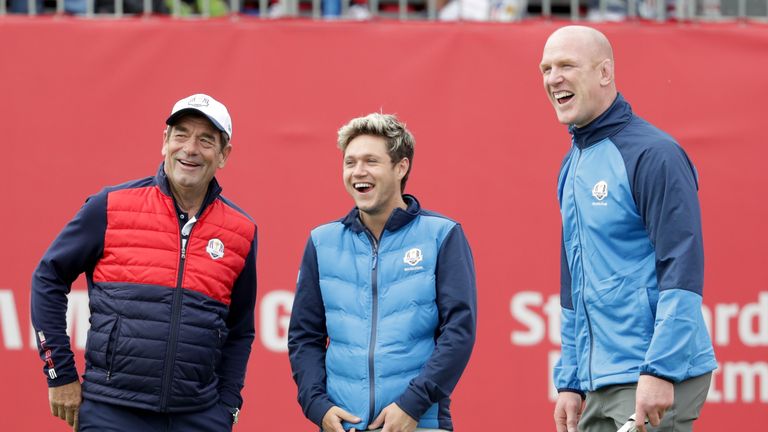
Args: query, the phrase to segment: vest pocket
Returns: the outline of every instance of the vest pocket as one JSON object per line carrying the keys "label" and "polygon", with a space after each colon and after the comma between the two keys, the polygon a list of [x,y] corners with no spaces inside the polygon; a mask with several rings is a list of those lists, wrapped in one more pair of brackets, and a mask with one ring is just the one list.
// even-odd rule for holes
{"label": "vest pocket", "polygon": [[216,369],[220,362],[222,355],[222,349],[227,337],[227,330],[217,329],[213,331],[216,341],[215,345],[213,348],[213,354],[211,357],[211,376],[215,375]]}
{"label": "vest pocket", "polygon": [[107,346],[106,354],[107,366],[106,364],[107,371],[106,376],[106,380],[110,382],[112,375],[115,356],[117,349],[117,344],[119,339],[121,323],[122,323],[122,316],[118,315],[114,325],[113,326],[110,333]]}

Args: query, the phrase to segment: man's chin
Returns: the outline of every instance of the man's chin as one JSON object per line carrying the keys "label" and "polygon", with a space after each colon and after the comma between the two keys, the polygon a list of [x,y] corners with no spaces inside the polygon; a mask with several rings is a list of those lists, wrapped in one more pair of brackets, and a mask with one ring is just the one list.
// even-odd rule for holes
{"label": "man's chin", "polygon": [[176,186],[182,188],[194,188],[200,183],[199,179],[188,176],[182,175],[170,180]]}
{"label": "man's chin", "polygon": [[572,116],[567,115],[559,112],[557,112],[557,114],[558,122],[562,124],[567,125],[571,124],[573,121]]}
{"label": "man's chin", "polygon": [[368,202],[356,202],[356,206],[360,212],[364,213],[367,215],[373,216],[379,213],[379,208],[374,205]]}

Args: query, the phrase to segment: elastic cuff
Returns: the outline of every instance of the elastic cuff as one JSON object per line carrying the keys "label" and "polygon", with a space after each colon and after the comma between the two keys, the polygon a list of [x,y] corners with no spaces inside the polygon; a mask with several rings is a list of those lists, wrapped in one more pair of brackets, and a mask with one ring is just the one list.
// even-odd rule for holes
{"label": "elastic cuff", "polygon": [[79,377],[76,370],[72,372],[67,371],[58,375],[56,379],[52,379],[48,378],[47,381],[48,387],[50,388],[62,386],[79,380]]}
{"label": "elastic cuff", "polygon": [[575,393],[580,395],[583,401],[586,397],[586,396],[584,392],[578,389],[566,388],[560,388],[556,390],[559,392],[557,393],[568,392]]}
{"label": "elastic cuff", "polygon": [[334,405],[328,398],[321,398],[323,399],[318,399],[312,402],[308,408],[305,413],[308,419],[318,426],[322,427],[322,422],[325,415]]}
{"label": "elastic cuff", "polygon": [[421,417],[433,404],[430,400],[426,400],[419,395],[409,386],[406,390],[395,402],[399,407],[411,417],[418,422]]}
{"label": "elastic cuff", "polygon": [[671,378],[653,373],[645,371],[641,371],[639,375],[647,375],[655,377],[671,383],[676,385],[677,381]]}

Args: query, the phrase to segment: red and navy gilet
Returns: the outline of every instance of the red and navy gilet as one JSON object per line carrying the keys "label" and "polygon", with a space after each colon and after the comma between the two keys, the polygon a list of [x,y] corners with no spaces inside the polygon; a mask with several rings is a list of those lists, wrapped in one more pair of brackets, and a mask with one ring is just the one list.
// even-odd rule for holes
{"label": "red and navy gilet", "polygon": [[38,334],[43,333],[42,356],[52,359],[44,367],[51,386],[71,381],[76,372],[63,325],[67,291],[79,273],[86,272],[91,313],[86,350],[86,366],[83,381],[84,398],[161,412],[194,411],[211,405],[221,398],[229,405],[239,406],[246,365],[254,335],[253,314],[256,287],[255,276],[256,226],[249,216],[220,195],[220,188],[214,178],[199,214],[190,221],[178,213],[161,165],[158,175],[106,189],[90,198],[47,251],[33,277],[32,304],[33,323]]}

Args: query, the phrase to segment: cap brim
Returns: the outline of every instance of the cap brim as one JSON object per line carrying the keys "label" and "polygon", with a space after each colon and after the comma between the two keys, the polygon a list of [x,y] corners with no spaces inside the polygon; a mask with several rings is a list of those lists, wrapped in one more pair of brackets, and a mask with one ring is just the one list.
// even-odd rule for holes
{"label": "cap brim", "polygon": [[222,132],[229,134],[223,126],[215,119],[204,112],[196,108],[184,108],[174,113],[166,119],[166,124],[170,126],[176,123],[179,118],[187,114],[192,113],[196,113],[204,116],[218,129]]}

